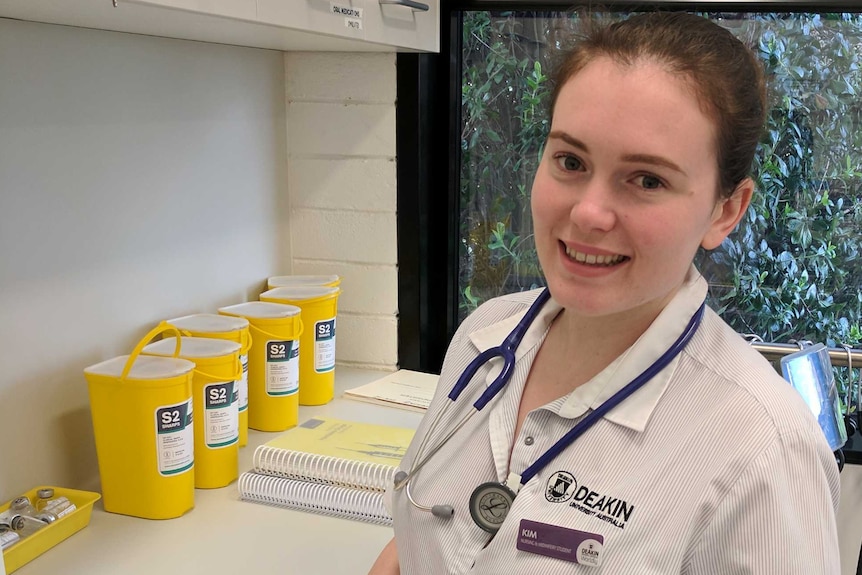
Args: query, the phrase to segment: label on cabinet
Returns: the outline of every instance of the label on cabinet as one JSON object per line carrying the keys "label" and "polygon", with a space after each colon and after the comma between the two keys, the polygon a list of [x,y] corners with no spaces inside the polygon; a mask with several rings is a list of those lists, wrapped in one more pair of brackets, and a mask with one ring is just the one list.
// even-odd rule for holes
{"label": "label on cabinet", "polygon": [[345,25],[349,27],[348,22],[353,19],[359,20],[359,25],[361,30],[362,9],[345,6],[332,2],[330,2],[331,13],[339,15],[345,16]]}

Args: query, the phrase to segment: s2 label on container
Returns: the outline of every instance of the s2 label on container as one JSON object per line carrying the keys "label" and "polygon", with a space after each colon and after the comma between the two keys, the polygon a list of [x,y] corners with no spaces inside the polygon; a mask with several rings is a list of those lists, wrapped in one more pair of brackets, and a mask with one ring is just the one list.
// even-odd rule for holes
{"label": "s2 label on container", "polygon": [[232,445],[238,441],[238,397],[234,381],[205,385],[203,390],[205,411],[204,418],[205,443],[208,448],[215,449]]}
{"label": "s2 label on container", "polygon": [[314,368],[316,373],[324,373],[333,370],[335,365],[336,319],[334,318],[329,319],[316,322],[314,328]]}
{"label": "s2 label on container", "polygon": [[158,470],[161,475],[168,476],[177,475],[193,468],[194,459],[193,407],[191,399],[181,403],[157,408],[155,414],[156,445],[157,451]]}
{"label": "s2 label on container", "polygon": [[266,393],[271,396],[278,396],[291,395],[298,392],[299,380],[299,340],[287,340],[283,341],[268,341],[266,347],[266,367],[265,372]]}

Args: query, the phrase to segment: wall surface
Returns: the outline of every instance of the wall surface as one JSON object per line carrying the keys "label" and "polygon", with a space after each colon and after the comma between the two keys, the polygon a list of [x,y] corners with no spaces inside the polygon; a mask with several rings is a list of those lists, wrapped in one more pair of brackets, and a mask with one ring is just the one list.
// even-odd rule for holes
{"label": "wall surface", "polygon": [[381,369],[395,369],[397,361],[397,271],[395,133],[396,58],[394,54],[287,53],[286,66],[288,173],[290,206],[288,227],[291,235],[293,274],[338,274],[343,277],[338,313],[337,357],[339,363]]}
{"label": "wall surface", "polygon": [[280,273],[290,254],[286,202],[284,59],[283,53],[21,22],[0,19],[0,356],[0,414],[4,435],[0,447],[0,493],[5,500],[39,483],[96,489],[98,477],[87,388],[82,371],[87,366],[130,351],[137,340],[162,319],[198,312],[214,312],[217,307],[256,298],[267,276]]}

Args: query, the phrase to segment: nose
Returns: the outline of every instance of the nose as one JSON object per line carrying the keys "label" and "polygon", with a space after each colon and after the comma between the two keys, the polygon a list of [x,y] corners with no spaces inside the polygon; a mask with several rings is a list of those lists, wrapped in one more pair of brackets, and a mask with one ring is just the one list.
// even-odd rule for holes
{"label": "nose", "polygon": [[612,229],[617,221],[617,213],[611,184],[596,179],[592,179],[574,195],[574,202],[570,211],[570,219],[582,232],[597,231],[608,231]]}

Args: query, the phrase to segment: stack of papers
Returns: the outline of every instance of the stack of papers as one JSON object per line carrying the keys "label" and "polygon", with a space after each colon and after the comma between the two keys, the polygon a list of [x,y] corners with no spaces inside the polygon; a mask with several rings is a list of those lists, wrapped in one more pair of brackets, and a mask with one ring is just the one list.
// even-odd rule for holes
{"label": "stack of papers", "polygon": [[402,369],[373,382],[344,392],[344,397],[360,401],[404,409],[417,412],[422,412],[426,411],[433,397],[437,385],[438,375],[431,374]]}

